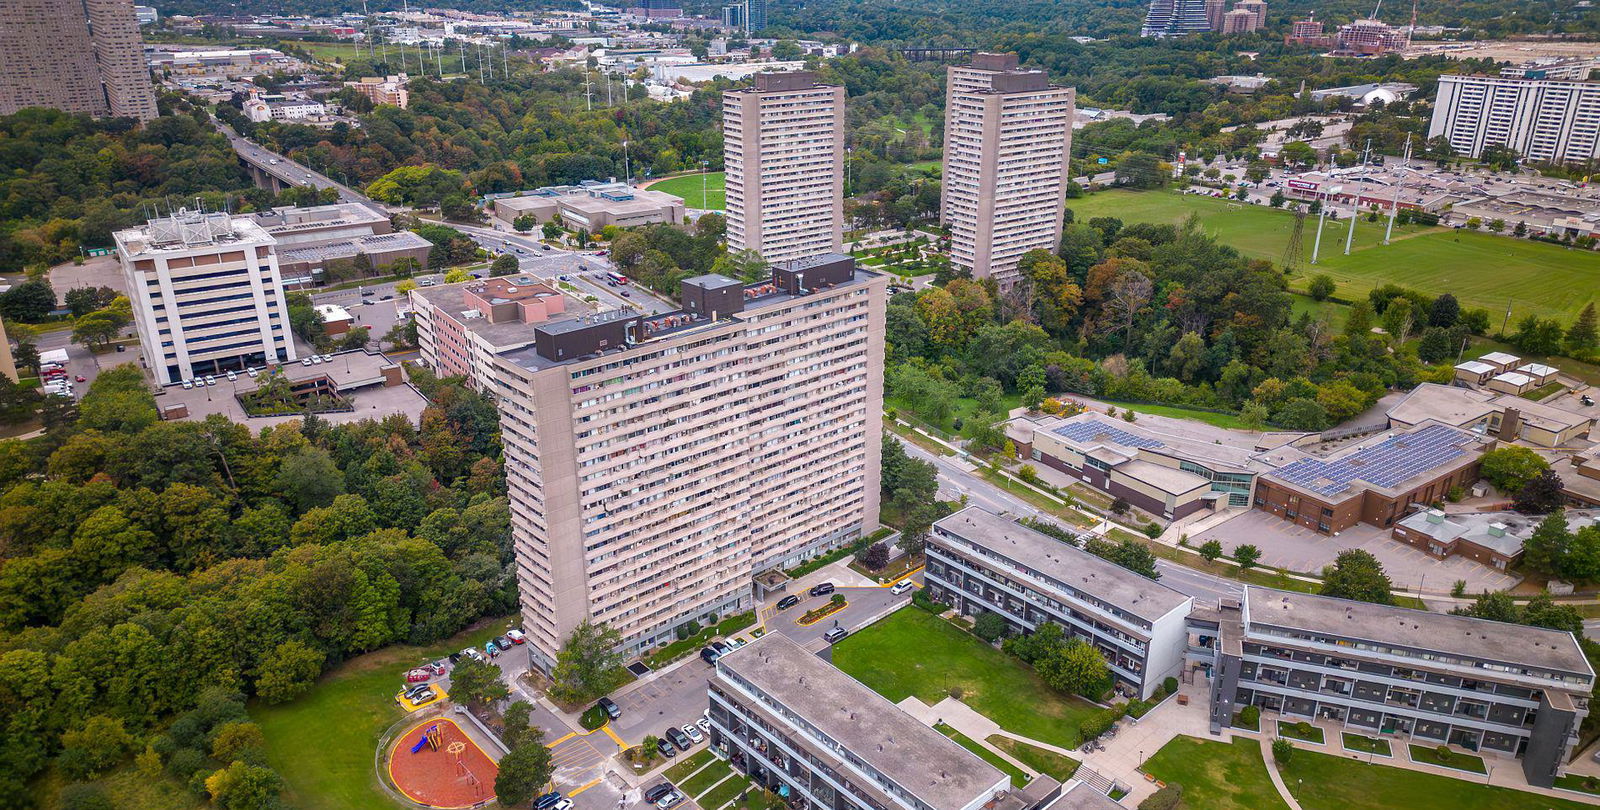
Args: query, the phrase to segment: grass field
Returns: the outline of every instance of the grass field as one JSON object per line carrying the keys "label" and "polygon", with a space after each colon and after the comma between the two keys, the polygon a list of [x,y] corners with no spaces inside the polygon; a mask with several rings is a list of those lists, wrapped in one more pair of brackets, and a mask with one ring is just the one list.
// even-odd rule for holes
{"label": "grass field", "polygon": [[[1569,322],[1600,289],[1600,253],[1568,249],[1548,244],[1443,228],[1397,227],[1392,245],[1380,246],[1385,222],[1358,222],[1351,255],[1342,255],[1348,221],[1326,223],[1319,265],[1303,265],[1290,284],[1302,290],[1309,275],[1326,272],[1338,282],[1338,296],[1348,299],[1363,296],[1374,287],[1391,282],[1429,292],[1451,291],[1466,307],[1482,307],[1500,315],[1510,303],[1514,318],[1532,312]],[[1136,192],[1116,190],[1100,192],[1068,202],[1079,222],[1098,216],[1115,216],[1126,222],[1182,223],[1191,212],[1198,213],[1202,228],[1247,256],[1281,262],[1295,219],[1286,211],[1174,192]],[[1309,218],[1301,241],[1308,261],[1315,237],[1315,218]]]}
{"label": "grass field", "polygon": [[1080,764],[1074,759],[1000,735],[991,735],[987,741],[1029,767],[1064,783],[1074,775]]}
{"label": "grass field", "polygon": [[722,211],[726,207],[725,190],[725,172],[709,172],[704,175],[704,195],[702,195],[702,178],[700,174],[684,175],[659,181],[649,186],[650,190],[662,192],[683,198],[688,208]]}
{"label": "grass field", "polygon": [[1106,403],[1122,409],[1130,409],[1137,413],[1200,421],[1218,427],[1230,429],[1248,429],[1243,421],[1236,415],[1171,406],[1116,402]]}
{"label": "grass field", "polygon": [[[1401,769],[1308,750],[1298,750],[1288,766],[1280,769],[1285,782],[1304,810],[1385,810],[1389,808],[1448,808],[1452,810],[1573,810],[1593,806],[1578,802],[1482,784],[1478,782]],[[1500,767],[1520,767],[1508,762]]]}
{"label": "grass field", "polygon": [[[1236,738],[1229,744],[1179,735],[1164,746],[1146,762],[1144,770],[1164,782],[1181,784],[1183,788],[1183,805],[1208,810],[1288,810],[1270,779],[1257,740],[1249,738]],[[1307,756],[1307,752],[1297,752],[1297,756]]]}
{"label": "grass field", "polygon": [[1007,775],[1010,779],[1013,787],[1022,788],[1032,779],[1028,774],[987,748],[945,723],[937,723],[934,728]]}
{"label": "grass field", "polygon": [[481,625],[431,647],[392,647],[352,659],[322,678],[311,692],[290,703],[271,707],[253,707],[251,713],[265,735],[268,761],[286,780],[285,805],[305,810],[352,810],[391,806],[378,787],[374,764],[377,743],[382,734],[405,715],[394,699],[406,668],[447,655],[468,645],[480,646],[510,625],[506,619],[484,621]]}
{"label": "grass field", "polygon": [[1096,707],[1080,698],[1064,696],[1047,687],[1028,667],[940,618],[918,609],[907,607],[832,646],[833,664],[896,703],[912,695],[932,706],[959,688],[962,701],[1009,731],[1070,750],[1080,742],[1078,726]]}

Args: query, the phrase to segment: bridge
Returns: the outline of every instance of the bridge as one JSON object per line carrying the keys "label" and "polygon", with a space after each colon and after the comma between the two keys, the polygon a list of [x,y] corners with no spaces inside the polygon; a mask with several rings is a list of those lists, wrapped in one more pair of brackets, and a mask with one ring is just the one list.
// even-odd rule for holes
{"label": "bridge", "polygon": [[254,184],[277,194],[291,187],[335,188],[339,193],[338,202],[364,205],[385,216],[391,213],[382,205],[351,188],[288,158],[258,145],[239,135],[222,121],[214,121],[218,130],[227,137],[239,161],[250,173]]}
{"label": "bridge", "polygon": [[910,61],[950,61],[967,57],[977,52],[976,48],[963,48],[947,47],[943,48],[929,47],[909,47],[894,49],[899,53],[903,55]]}

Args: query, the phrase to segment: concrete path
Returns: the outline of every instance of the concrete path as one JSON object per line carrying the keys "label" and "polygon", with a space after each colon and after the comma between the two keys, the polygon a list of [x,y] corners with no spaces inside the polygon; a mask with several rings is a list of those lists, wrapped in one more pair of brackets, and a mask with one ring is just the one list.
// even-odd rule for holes
{"label": "concrete path", "polygon": [[1280,774],[1271,750],[1271,740],[1264,734],[1259,740],[1262,756],[1267,768],[1271,781],[1282,799],[1291,810],[1303,810],[1298,802],[1288,789]]}

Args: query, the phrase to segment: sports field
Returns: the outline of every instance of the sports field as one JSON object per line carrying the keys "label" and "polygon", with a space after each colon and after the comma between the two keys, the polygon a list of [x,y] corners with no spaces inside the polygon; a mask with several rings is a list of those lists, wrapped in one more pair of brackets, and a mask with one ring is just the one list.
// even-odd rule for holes
{"label": "sports field", "polygon": [[702,177],[699,173],[659,180],[649,186],[650,190],[662,192],[683,198],[688,208],[720,211],[725,208],[725,172],[709,172],[704,175],[705,194],[702,198]]}
{"label": "sports field", "polygon": [[[1326,222],[1318,266],[1304,265],[1290,280],[1291,286],[1302,290],[1310,274],[1327,273],[1338,282],[1337,296],[1348,299],[1363,296],[1374,287],[1391,282],[1429,292],[1452,292],[1467,307],[1483,307],[1500,316],[1510,304],[1514,318],[1532,312],[1570,322],[1588,301],[1600,296],[1600,253],[1568,249],[1544,243],[1442,228],[1397,227],[1391,245],[1380,245],[1385,222],[1370,223],[1362,219],[1357,223],[1351,255],[1342,255],[1349,221]],[[1281,262],[1294,225],[1294,216],[1286,211],[1174,192],[1138,192],[1117,190],[1100,192],[1067,202],[1079,222],[1098,216],[1115,216],[1126,222],[1182,223],[1192,211],[1198,213],[1204,230],[1248,256]],[[1315,218],[1308,217],[1302,240],[1304,260],[1309,261],[1315,239]]]}

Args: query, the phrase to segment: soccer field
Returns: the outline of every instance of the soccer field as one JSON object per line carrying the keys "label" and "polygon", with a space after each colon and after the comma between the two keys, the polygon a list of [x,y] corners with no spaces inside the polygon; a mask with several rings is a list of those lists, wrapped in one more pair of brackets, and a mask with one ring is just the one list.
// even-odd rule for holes
{"label": "soccer field", "polygon": [[660,180],[649,186],[650,190],[662,192],[683,198],[688,208],[722,211],[725,207],[725,172],[709,172],[704,175],[704,183],[705,195],[702,199],[702,177],[699,173]]}
{"label": "soccer field", "polygon": [[[1396,283],[1430,293],[1452,292],[1466,307],[1483,307],[1500,316],[1510,304],[1514,319],[1530,312],[1570,322],[1586,304],[1600,295],[1600,254],[1512,238],[1440,228],[1397,227],[1391,245],[1381,246],[1385,220],[1375,223],[1359,220],[1350,256],[1342,255],[1349,221],[1326,222],[1318,265],[1303,264],[1289,283],[1303,290],[1308,276],[1323,272],[1336,279],[1340,298],[1356,298],[1385,283]],[[1098,216],[1115,216],[1126,222],[1182,223],[1192,211],[1199,214],[1203,229],[1248,256],[1281,263],[1294,223],[1294,216],[1286,211],[1174,192],[1104,191],[1067,202],[1079,222]],[[1309,262],[1315,238],[1315,217],[1309,217],[1302,238],[1304,262]]]}

